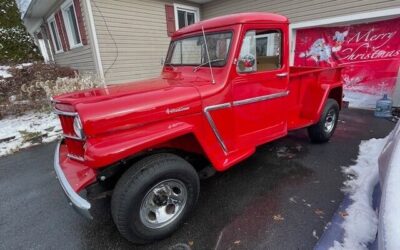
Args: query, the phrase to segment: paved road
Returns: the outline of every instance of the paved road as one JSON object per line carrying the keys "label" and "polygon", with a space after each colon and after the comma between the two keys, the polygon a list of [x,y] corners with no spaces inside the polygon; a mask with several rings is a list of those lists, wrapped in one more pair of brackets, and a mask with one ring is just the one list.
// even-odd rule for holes
{"label": "paved road", "polygon": [[339,204],[343,196],[340,190],[344,179],[340,167],[351,164],[357,155],[360,141],[374,137],[384,137],[394,127],[394,123],[374,118],[371,112],[359,110],[344,110],[341,115],[339,128],[331,142],[321,145],[310,144],[304,130],[291,134],[286,138],[261,147],[257,150],[256,154],[227,172],[218,174],[202,182],[200,199],[192,217],[169,239],[146,246],[134,246],[121,237],[113,224],[107,207],[103,212],[104,218],[100,221],[88,221],[76,214],[68,205],[52,169],[52,157],[55,144],[43,145],[24,150],[11,156],[0,158],[0,249],[191,249],[311,249],[314,245]]}

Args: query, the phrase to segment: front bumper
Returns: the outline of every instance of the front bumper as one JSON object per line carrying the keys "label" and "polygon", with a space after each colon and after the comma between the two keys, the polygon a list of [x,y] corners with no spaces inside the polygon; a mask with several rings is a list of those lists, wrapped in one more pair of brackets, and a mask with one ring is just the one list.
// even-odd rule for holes
{"label": "front bumper", "polygon": [[54,158],[54,167],[56,174],[61,186],[63,189],[68,199],[70,205],[79,213],[85,217],[89,219],[93,218],[90,212],[91,206],[91,204],[85,199],[80,196],[74,189],[71,185],[65,174],[61,165],[60,164],[60,149],[62,142],[61,140],[57,145]]}

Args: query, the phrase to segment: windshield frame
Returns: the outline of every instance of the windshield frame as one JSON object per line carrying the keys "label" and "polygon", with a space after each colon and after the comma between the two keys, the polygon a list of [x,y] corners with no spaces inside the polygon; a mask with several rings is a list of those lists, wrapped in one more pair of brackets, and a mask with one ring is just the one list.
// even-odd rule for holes
{"label": "windshield frame", "polygon": [[[168,50],[165,62],[164,61],[164,66],[183,67],[187,66],[192,67],[196,67],[200,65],[202,63],[194,64],[178,64],[170,63],[174,49],[172,45],[177,42],[185,39],[189,39],[195,37],[203,37],[203,33],[196,33],[196,34],[185,36],[175,40],[171,40]],[[231,52],[231,49],[234,37],[234,31],[232,30],[222,30],[218,31],[206,32],[205,35],[208,43],[207,36],[211,35],[220,34],[230,34],[230,41],[228,50],[224,59],[224,63],[219,65],[213,65],[213,61],[211,64],[212,67],[216,67],[221,68],[226,66]],[[200,66],[201,67],[209,67],[209,66],[208,62],[203,62],[207,64]],[[212,62],[213,59],[210,58]]]}

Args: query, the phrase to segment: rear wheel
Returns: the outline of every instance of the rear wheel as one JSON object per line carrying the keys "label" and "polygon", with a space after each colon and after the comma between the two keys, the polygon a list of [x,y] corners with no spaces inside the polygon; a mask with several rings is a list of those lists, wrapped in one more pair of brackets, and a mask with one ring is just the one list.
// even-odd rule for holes
{"label": "rear wheel", "polygon": [[339,113],[339,106],[336,100],[332,99],[328,99],[323,112],[320,119],[318,123],[309,127],[308,128],[308,133],[310,138],[312,142],[317,143],[321,143],[329,141],[335,130],[337,125]]}
{"label": "rear wheel", "polygon": [[112,198],[111,205],[113,219],[118,229],[123,236],[132,242],[142,244],[165,238],[174,232],[184,220],[195,205],[199,194],[199,179],[196,171],[190,164],[178,156],[171,154],[158,154],[146,158],[136,163],[128,170],[124,174],[118,182],[114,190]]}

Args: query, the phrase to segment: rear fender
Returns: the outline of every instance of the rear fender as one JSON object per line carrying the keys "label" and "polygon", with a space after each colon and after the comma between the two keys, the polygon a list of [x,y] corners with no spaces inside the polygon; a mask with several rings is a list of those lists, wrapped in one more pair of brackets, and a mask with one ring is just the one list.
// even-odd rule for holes
{"label": "rear fender", "polygon": [[328,98],[330,98],[336,100],[339,106],[340,111],[342,108],[343,91],[343,87],[341,86],[338,87],[332,88],[329,93]]}
{"label": "rear fender", "polygon": [[341,108],[342,100],[342,84],[343,83],[339,82],[338,83],[330,84],[322,84],[321,86],[323,90],[323,95],[319,106],[318,107],[317,111],[316,116],[314,119],[315,123],[318,122],[325,107],[327,100],[327,99],[331,98],[336,100],[339,104],[339,108]]}
{"label": "rear fender", "polygon": [[167,144],[174,139],[193,132],[193,125],[182,121],[166,121],[118,133],[114,133],[110,135],[88,139],[86,143],[85,162],[89,167],[96,168],[103,167],[135,155],[140,152]]}

